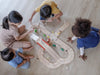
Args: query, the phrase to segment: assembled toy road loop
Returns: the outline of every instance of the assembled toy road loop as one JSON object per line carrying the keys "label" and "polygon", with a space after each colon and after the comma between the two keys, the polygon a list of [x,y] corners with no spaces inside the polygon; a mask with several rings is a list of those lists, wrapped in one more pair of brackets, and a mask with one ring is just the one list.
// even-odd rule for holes
{"label": "assembled toy road loop", "polygon": [[[70,46],[66,44],[62,41],[59,39],[58,38],[58,37],[62,31],[63,32],[69,25],[68,23],[64,23],[64,25],[60,26],[62,27],[58,29],[55,33],[51,33],[42,25],[40,25],[40,23],[37,25],[33,27],[35,27],[39,29],[40,29],[40,31],[47,35],[48,37],[49,35],[50,40],[53,40],[56,44],[60,45],[63,50],[66,50],[68,55],[66,56],[68,57],[63,58],[59,56],[56,52],[57,51],[55,51],[50,47],[48,43],[41,38],[35,34],[33,34],[31,35],[31,39],[33,39],[36,43],[42,47],[39,51],[38,54],[39,60],[45,65],[49,68],[57,68],[62,65],[65,64],[69,64],[74,58],[74,54],[73,50]],[[53,63],[48,60],[43,56],[44,54],[44,53],[43,49],[47,51],[45,52],[47,52],[52,56],[55,61],[54,63],[53,61]]]}

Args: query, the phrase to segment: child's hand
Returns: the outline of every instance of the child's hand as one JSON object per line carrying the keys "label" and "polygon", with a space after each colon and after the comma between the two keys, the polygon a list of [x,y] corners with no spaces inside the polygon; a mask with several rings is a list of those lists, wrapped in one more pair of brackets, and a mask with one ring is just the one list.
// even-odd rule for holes
{"label": "child's hand", "polygon": [[67,40],[67,42],[69,42],[73,43],[72,37],[68,37]]}
{"label": "child's hand", "polygon": [[29,21],[30,23],[32,20],[32,18],[30,18]]}
{"label": "child's hand", "polygon": [[46,21],[49,22],[53,22],[53,20],[54,19],[50,18]]}
{"label": "child's hand", "polygon": [[82,57],[80,54],[79,58],[82,58],[84,61],[87,60],[87,56],[84,54]]}
{"label": "child's hand", "polygon": [[34,29],[33,29],[28,32],[30,33],[34,32]]}

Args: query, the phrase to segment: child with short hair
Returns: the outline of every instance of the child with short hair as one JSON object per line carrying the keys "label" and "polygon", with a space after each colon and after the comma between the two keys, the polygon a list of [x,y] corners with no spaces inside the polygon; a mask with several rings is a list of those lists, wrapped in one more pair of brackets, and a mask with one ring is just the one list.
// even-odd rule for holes
{"label": "child with short hair", "polygon": [[21,23],[23,19],[23,18],[20,14],[19,12],[15,11],[11,11],[8,16],[4,17],[2,24],[2,29],[0,31],[0,39],[4,45],[4,46],[8,47],[8,46],[14,49],[21,48],[32,48],[32,46],[30,42],[28,41],[19,41],[21,40],[27,36],[28,34],[33,32],[35,30],[30,30],[26,32],[25,31],[25,26],[24,25],[20,27],[18,27]]}
{"label": "child with short hair", "polygon": [[76,19],[76,21],[74,25],[72,27],[72,32],[74,35],[71,39],[69,36],[68,41],[73,42],[76,38],[77,40],[77,47],[80,51],[80,56],[78,56],[84,60],[88,59],[87,58],[87,56],[85,54],[84,49],[92,48],[96,47],[99,43],[100,38],[99,34],[100,30],[96,28],[92,27],[91,28],[91,24],[92,22],[90,20],[86,19],[85,19],[80,18]]}
{"label": "child with short hair", "polygon": [[[40,20],[43,22],[51,22],[56,19],[59,23],[60,21],[60,16],[64,15],[63,14],[58,8],[57,5],[54,1],[50,0],[44,0],[42,4],[37,8],[34,10],[32,15],[30,19],[28,20],[31,22],[34,15],[38,12],[40,12]],[[51,16],[53,17],[50,17]]]}
{"label": "child with short hair", "polygon": [[30,64],[30,62],[29,62],[31,58],[35,57],[31,55],[24,56],[26,55],[23,55],[23,50],[24,49],[20,48],[16,51],[11,48],[6,48],[2,51],[0,51],[1,57],[3,60],[8,62],[11,66],[15,68],[28,69]]}

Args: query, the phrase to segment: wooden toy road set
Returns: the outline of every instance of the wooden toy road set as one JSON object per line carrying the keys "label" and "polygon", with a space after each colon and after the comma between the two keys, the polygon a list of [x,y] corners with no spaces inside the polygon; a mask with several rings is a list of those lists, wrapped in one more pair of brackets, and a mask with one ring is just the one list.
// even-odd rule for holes
{"label": "wooden toy road set", "polygon": [[[46,35],[44,36],[50,39],[49,42],[50,40],[54,42],[60,46],[62,51],[67,52],[67,57],[64,57],[64,58],[58,55],[56,51],[55,52],[51,46],[50,46],[48,42],[44,40],[35,34],[33,34],[31,35],[31,39],[33,39],[38,45],[42,47],[42,48],[39,49],[38,56],[40,61],[49,68],[57,68],[62,65],[65,64],[69,64],[74,58],[74,54],[73,50],[70,46],[66,44],[62,41],[59,39],[58,38],[58,37],[61,33],[62,32],[67,28],[69,24],[67,22],[66,24],[64,23],[65,24],[60,27],[62,28],[60,28],[54,33],[49,32],[44,26],[39,23],[38,25],[34,26],[34,29],[36,27],[37,28]],[[52,62],[46,58],[45,59],[44,54],[45,52],[43,51],[49,52],[48,53],[52,58],[53,59],[56,61]],[[34,31],[37,32],[37,30]],[[52,45],[55,46],[57,45]]]}

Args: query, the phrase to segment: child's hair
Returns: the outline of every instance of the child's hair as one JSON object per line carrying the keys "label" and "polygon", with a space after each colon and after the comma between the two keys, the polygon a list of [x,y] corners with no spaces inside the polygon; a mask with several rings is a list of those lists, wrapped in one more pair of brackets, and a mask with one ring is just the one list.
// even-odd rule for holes
{"label": "child's hair", "polygon": [[11,11],[8,16],[9,17],[5,16],[7,17],[4,17],[2,24],[2,26],[4,29],[8,29],[9,31],[9,25],[8,20],[13,23],[20,23],[23,19],[21,15],[16,11]]}
{"label": "child's hair", "polygon": [[14,54],[11,50],[11,48],[5,48],[4,50],[0,52],[1,56],[1,58],[5,61],[9,61],[13,59],[14,55]]}
{"label": "child's hair", "polygon": [[72,33],[77,37],[84,38],[85,37],[90,33],[91,29],[91,24],[92,22],[91,21],[87,19],[77,18],[75,23],[73,27],[72,25]]}
{"label": "child's hair", "polygon": [[49,18],[52,12],[52,8],[48,5],[45,5],[41,7],[40,11],[40,15],[45,18]]}
{"label": "child's hair", "polygon": [[8,20],[13,23],[18,23],[22,22],[23,18],[20,14],[19,12],[15,11],[11,11],[8,16]]}
{"label": "child's hair", "polygon": [[5,17],[4,18],[2,24],[2,26],[4,29],[8,29],[9,31],[9,27],[8,20],[7,16]]}

